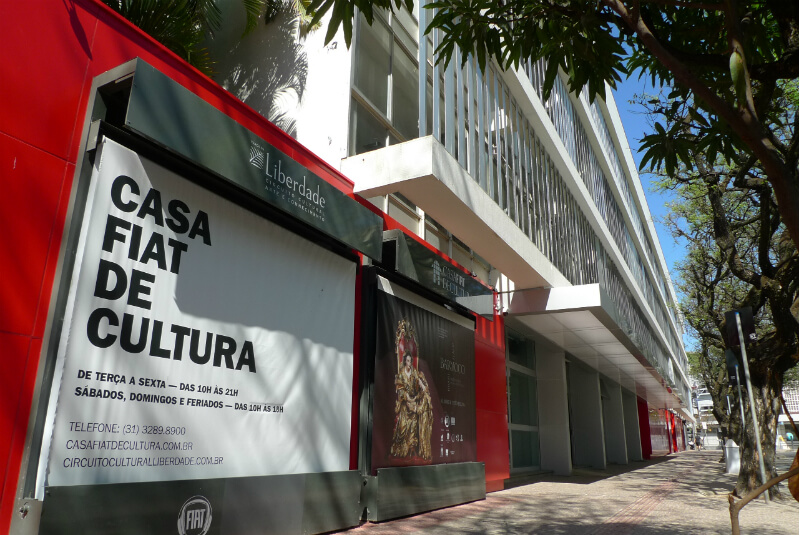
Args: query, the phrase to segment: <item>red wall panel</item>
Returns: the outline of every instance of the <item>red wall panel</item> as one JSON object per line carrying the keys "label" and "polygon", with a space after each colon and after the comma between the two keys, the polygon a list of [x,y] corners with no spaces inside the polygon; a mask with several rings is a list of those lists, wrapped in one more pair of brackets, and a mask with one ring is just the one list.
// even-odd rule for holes
{"label": "red wall panel", "polygon": [[75,164],[67,163],[65,167],[63,185],[60,192],[52,230],[50,237],[49,249],[43,273],[41,291],[41,301],[38,307],[33,334],[35,338],[40,339],[44,336],[49,310],[49,293],[53,287],[58,263],[58,250],[60,246],[67,214],[70,203],[72,178],[75,173]]}
{"label": "red wall panel", "polygon": [[476,356],[476,408],[503,414],[507,414],[507,388],[505,355],[504,348],[476,342],[475,346]]}
{"label": "red wall panel", "polygon": [[647,403],[644,399],[637,397],[637,404],[639,423],[639,427],[641,444],[643,459],[648,460],[651,458],[653,449],[652,450],[649,413]]}
{"label": "red wall panel", "polygon": [[67,166],[65,161],[30,145],[0,133],[0,175],[3,181],[3,193],[0,197],[0,228],[6,229],[0,238],[0,269],[3,273],[0,277],[0,332],[33,335],[39,301],[43,288],[43,277],[51,242],[60,240],[60,235],[52,236],[57,221],[58,205]]}
{"label": "red wall panel", "polygon": [[[498,347],[505,358],[505,333],[503,316],[499,314],[495,314],[494,321],[490,321],[483,319],[476,324],[476,343],[484,343],[494,347]],[[495,310],[498,303],[499,296],[495,295]]]}
{"label": "red wall panel", "polygon": [[485,463],[487,491],[503,490],[503,480],[509,477],[509,458],[505,345],[503,316],[496,314],[492,322],[480,317],[476,323],[475,361],[476,365],[476,416],[477,460]]}
{"label": "red wall panel", "polygon": [[14,507],[14,501],[20,468],[37,370],[38,358],[42,348],[41,340],[12,334],[0,333],[0,347],[4,351],[0,360],[0,409],[2,416],[0,423],[0,466],[3,478],[0,482],[0,533],[7,533]]}
{"label": "red wall panel", "polygon": [[4,2],[0,19],[0,41],[4,55],[0,68],[0,77],[2,81],[3,103],[0,107],[0,131],[62,159],[66,159],[70,153],[75,120],[80,112],[77,106],[82,94],[87,68],[91,59],[95,24],[94,18],[81,7],[81,3],[67,0],[63,2],[40,0],[29,0],[24,2]]}
{"label": "red wall panel", "polygon": [[477,453],[478,461],[485,463],[485,471],[488,491],[502,490],[504,480],[509,477],[509,457],[508,426],[505,415],[481,410],[476,410],[476,431],[478,438]]}
{"label": "red wall panel", "polygon": [[[9,377],[20,378],[24,376],[29,354],[30,338],[14,334],[0,333],[0,346],[3,350],[3,354],[0,360],[0,377]],[[14,433],[15,429],[21,425],[25,426],[28,422],[18,422],[19,415],[18,411],[23,385],[21,381],[17,381],[0,390],[0,437],[11,437]],[[3,440],[0,444],[0,466],[5,474],[7,469],[11,447],[10,441]],[[4,496],[4,489],[0,488],[0,496]]]}

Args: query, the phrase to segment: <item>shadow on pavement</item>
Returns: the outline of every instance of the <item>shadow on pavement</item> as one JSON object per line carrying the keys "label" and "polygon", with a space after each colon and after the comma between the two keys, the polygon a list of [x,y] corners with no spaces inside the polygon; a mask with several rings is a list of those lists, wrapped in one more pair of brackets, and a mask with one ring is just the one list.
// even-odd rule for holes
{"label": "shadow on pavement", "polygon": [[[429,535],[467,534],[472,535],[534,534],[559,535],[654,535],[712,534],[727,535],[731,533],[727,495],[734,487],[737,476],[724,473],[725,465],[719,462],[720,451],[683,452],[623,466],[611,465],[605,470],[578,468],[573,476],[535,475],[529,483],[521,483],[521,478],[513,479],[520,484],[510,489],[488,494],[484,500],[378,524],[366,524],[345,532],[355,535],[372,535],[418,533]],[[798,531],[798,504],[794,500],[750,504],[740,516],[743,534],[797,535]]]}

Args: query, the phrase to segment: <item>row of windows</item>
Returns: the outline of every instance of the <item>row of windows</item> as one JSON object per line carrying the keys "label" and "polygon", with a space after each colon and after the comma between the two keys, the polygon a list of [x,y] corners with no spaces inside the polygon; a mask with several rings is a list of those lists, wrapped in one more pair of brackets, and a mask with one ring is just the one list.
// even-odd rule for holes
{"label": "row of windows", "polygon": [[418,119],[417,70],[416,53],[410,53],[417,48],[412,38],[396,17],[392,16],[386,21],[376,16],[371,27],[361,15],[357,19],[357,42],[353,84],[354,90],[351,115],[350,155],[359,154],[418,136]]}
{"label": "row of windows", "polygon": [[617,309],[617,324],[621,327],[628,337],[641,351],[645,358],[672,387],[678,390],[678,394],[687,404],[689,399],[689,386],[682,379],[680,374],[669,357],[666,349],[647,323],[643,319],[642,313],[611,259],[604,252],[601,256],[600,283],[608,294]]}
{"label": "row of windows", "polygon": [[[624,184],[624,189],[629,207],[634,207],[633,194],[627,183],[623,178],[622,166],[620,162],[604,117],[596,102],[589,104],[586,89],[581,94],[581,98],[586,104],[590,112],[591,119],[600,135],[600,140],[608,160],[612,162],[612,167],[616,182]],[[679,330],[682,334],[681,324],[677,320],[670,292],[668,290],[666,279],[660,273],[655,260],[656,256],[650,240],[645,238],[646,234],[642,222],[637,213],[636,217],[632,218],[636,232],[645,250],[645,256],[649,263],[653,273],[657,274],[656,278],[661,292],[668,305],[668,311]]]}
{"label": "row of windows", "polygon": [[[560,78],[556,78],[550,97],[543,104],[557,132],[573,162],[583,175],[598,173],[605,179],[589,142],[585,130],[571,101],[566,87]],[[600,136],[599,141],[603,148],[611,169],[612,177],[622,195],[622,203],[630,217],[635,231],[645,250],[645,255],[655,274],[659,272],[654,262],[653,250],[636,207],[633,194],[625,175],[603,116],[596,101],[589,106],[585,88],[580,98],[585,100],[593,121]],[[546,62],[541,60],[535,63],[525,62],[523,67],[534,89],[539,96],[543,93],[544,74],[546,69]],[[592,161],[587,158],[587,152],[591,154]]]}
{"label": "row of windows", "polygon": [[509,437],[510,446],[509,451],[511,473],[536,469],[540,466],[539,437],[539,416],[536,373],[536,359],[534,342],[507,328],[506,348],[507,352],[507,378]]}
{"label": "row of windows", "polygon": [[[392,38],[392,30],[400,26],[390,14],[388,22],[377,18],[371,27],[360,16],[355,54],[350,154],[358,154],[426,134],[434,135],[529,238],[574,285],[597,282],[594,236],[589,225],[543,147],[497,72],[490,67],[484,75],[471,60],[462,68],[456,57],[446,69],[427,60],[425,131],[421,132],[419,126],[419,106],[410,103],[418,93],[418,67],[407,50],[402,27]],[[436,44],[435,33],[427,47],[430,51]]]}
{"label": "row of windows", "polygon": [[472,250],[465,244],[441,225],[414,205],[411,201],[399,194],[393,194],[369,199],[376,206],[414,233],[422,237],[429,243],[447,255],[469,271],[477,278],[489,286],[494,286],[497,282],[491,278],[492,269],[489,263]]}
{"label": "row of windows", "polygon": [[[666,327],[665,334],[674,353],[681,361],[685,360],[676,333],[668,326],[676,324],[672,300],[660,271],[655,265],[653,251],[635,207],[632,191],[626,179],[601,113],[596,102],[591,107],[600,136],[609,158],[615,181],[623,195],[623,200],[644,249],[652,273],[659,282],[659,293],[654,287],[624,220],[622,212],[592,147],[585,129],[581,122],[577,111],[570,101],[566,86],[557,77],[550,98],[544,102],[545,108],[603,219],[659,323]],[[545,64],[543,60],[536,63],[526,63],[524,67],[536,92],[541,95],[544,80]],[[667,313],[672,317],[672,322],[667,321]]]}

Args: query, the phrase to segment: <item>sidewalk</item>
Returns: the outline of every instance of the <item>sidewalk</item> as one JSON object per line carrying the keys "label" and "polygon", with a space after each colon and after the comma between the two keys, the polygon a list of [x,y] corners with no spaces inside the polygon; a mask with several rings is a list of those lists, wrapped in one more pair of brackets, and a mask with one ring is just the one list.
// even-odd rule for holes
{"label": "sidewalk", "polygon": [[[379,524],[368,524],[341,532],[352,535],[378,535],[407,533],[508,535],[512,534],[583,535],[635,535],[714,534],[727,535],[731,533],[727,496],[735,484],[736,476],[724,474],[724,464],[719,462],[721,451],[690,451],[624,466],[612,466],[605,470],[575,470],[572,477],[547,476],[531,484],[489,494],[485,500]],[[781,484],[784,499],[765,504],[763,499],[749,503],[740,514],[741,534],[798,534],[798,505]],[[794,452],[778,452],[778,469],[786,471],[794,456]]]}

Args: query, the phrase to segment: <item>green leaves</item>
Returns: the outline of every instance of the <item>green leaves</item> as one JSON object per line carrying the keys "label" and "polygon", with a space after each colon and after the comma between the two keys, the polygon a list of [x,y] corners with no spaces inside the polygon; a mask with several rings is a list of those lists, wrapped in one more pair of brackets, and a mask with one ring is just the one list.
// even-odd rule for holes
{"label": "green leaves", "polygon": [[175,53],[203,72],[210,75],[212,71],[212,64],[207,51],[202,45],[207,33],[215,31],[221,23],[221,13],[214,0],[103,0],[106,4]]}
{"label": "green leaves", "polygon": [[549,66],[544,87],[544,98],[548,97],[559,69],[566,73],[570,90],[578,93],[586,86],[591,101],[598,95],[604,98],[606,82],[613,87],[629,73],[623,60],[626,52],[619,34],[597,10],[597,3],[585,0],[562,1],[556,4],[543,0],[512,0],[505,2],[482,0],[439,0],[425,6],[435,13],[425,32],[441,30],[443,36],[437,49],[438,60],[447,64],[457,49],[473,55],[481,68],[485,69],[487,61],[493,59],[505,69],[518,68],[521,63],[546,58]]}
{"label": "green leaves", "polygon": [[246,20],[245,29],[242,36],[244,36],[252,32],[257,28],[261,15],[266,3],[266,0],[241,0],[245,10]]}
{"label": "green leaves", "polygon": [[[222,25],[222,14],[216,0],[103,0],[103,2],[206,75],[213,75],[213,62],[203,44],[208,35],[213,35]],[[267,0],[241,0],[245,11],[246,23],[244,36],[256,28]]]}
{"label": "green leaves", "polygon": [[356,10],[362,13],[369,24],[373,22],[375,9],[384,10],[400,9],[404,5],[409,11],[413,11],[414,1],[412,0],[313,0],[308,3],[308,11],[315,14],[309,24],[313,26],[320,23],[328,12],[331,12],[331,18],[328,24],[325,40],[326,45],[332,41],[341,26],[343,30],[346,46],[350,48],[352,41],[353,27]]}
{"label": "green leaves", "polygon": [[640,103],[648,110],[654,131],[641,139],[639,151],[644,152],[639,168],[641,172],[645,170],[665,172],[671,178],[682,171],[696,169],[698,164],[711,166],[735,164],[743,154],[750,154],[747,149],[730,130],[729,125],[705,109],[682,90],[670,90],[667,95],[659,98],[640,99]]}

